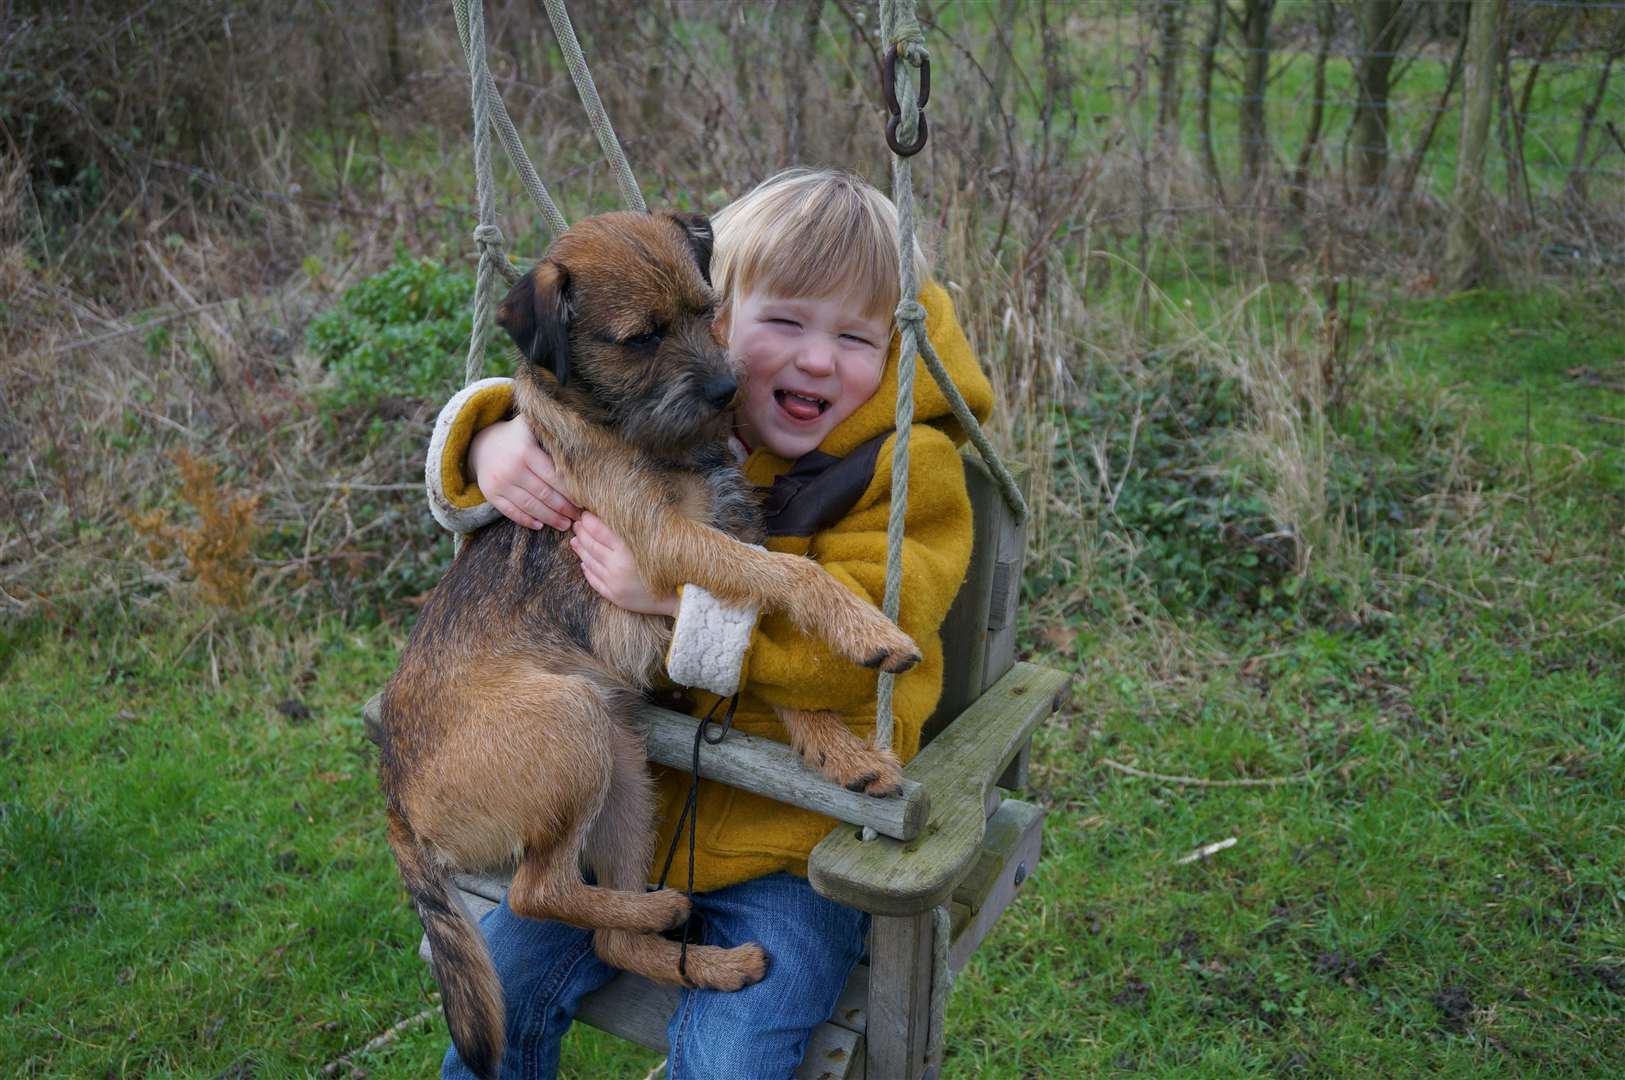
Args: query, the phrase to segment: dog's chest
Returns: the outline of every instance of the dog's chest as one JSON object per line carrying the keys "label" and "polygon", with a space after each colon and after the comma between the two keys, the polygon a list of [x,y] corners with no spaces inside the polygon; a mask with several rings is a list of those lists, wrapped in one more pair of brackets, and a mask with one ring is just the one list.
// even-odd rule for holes
{"label": "dog's chest", "polygon": [[692,469],[686,473],[678,502],[681,512],[692,520],[701,521],[745,542],[760,543],[763,533],[762,512],[757,491],[747,480],[725,444],[717,444],[697,453]]}

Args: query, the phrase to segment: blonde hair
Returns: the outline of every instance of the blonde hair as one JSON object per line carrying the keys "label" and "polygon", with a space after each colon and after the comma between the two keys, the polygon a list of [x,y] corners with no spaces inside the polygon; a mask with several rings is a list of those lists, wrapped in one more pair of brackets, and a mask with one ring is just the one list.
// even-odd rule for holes
{"label": "blonde hair", "polygon": [[[760,291],[787,297],[855,296],[864,304],[863,316],[892,318],[899,301],[898,214],[890,199],[858,176],[840,170],[788,168],[766,180],[714,216],[715,249],[710,272],[725,305],[743,292]],[[917,241],[914,250],[916,278],[923,287],[927,262]]]}

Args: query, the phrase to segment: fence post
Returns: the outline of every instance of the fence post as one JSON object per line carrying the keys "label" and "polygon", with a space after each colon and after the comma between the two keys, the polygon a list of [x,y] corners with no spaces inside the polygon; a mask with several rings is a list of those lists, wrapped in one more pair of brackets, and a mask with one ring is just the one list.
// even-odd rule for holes
{"label": "fence post", "polygon": [[1494,258],[1485,212],[1488,202],[1484,179],[1489,128],[1498,75],[1497,52],[1506,0],[1479,0],[1471,6],[1468,27],[1466,79],[1454,192],[1454,203],[1447,247],[1447,272],[1450,285],[1457,289],[1469,288],[1495,276]]}

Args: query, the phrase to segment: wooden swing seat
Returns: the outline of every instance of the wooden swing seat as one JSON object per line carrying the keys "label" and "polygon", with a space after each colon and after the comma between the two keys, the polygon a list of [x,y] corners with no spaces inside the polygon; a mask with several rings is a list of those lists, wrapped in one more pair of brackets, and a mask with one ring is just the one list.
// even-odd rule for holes
{"label": "wooden swing seat", "polygon": [[[807,876],[817,893],[873,915],[868,953],[846,986],[830,1019],[814,1032],[797,1077],[818,1080],[871,1076],[881,1080],[910,1080],[935,1076],[939,1062],[927,1060],[934,964],[932,910],[946,903],[951,925],[947,950],[949,975],[957,974],[1035,869],[1041,852],[1042,808],[1003,794],[1024,784],[1032,732],[1070,695],[1070,675],[1014,659],[1015,606],[1026,539],[982,461],[973,452],[961,454],[974,511],[975,537],[970,569],[943,627],[945,678],[943,698],[924,731],[921,750],[905,768],[904,792],[884,801],[846,791],[815,774],[788,745],[734,731],[701,755],[700,775],[833,817],[842,822],[811,853]],[[678,991],[624,972],[585,1000],[576,1019],[654,1050],[666,1051],[666,1024],[677,1005]],[[689,771],[695,718],[648,705],[641,712],[651,761]],[[456,881],[476,918],[500,902],[508,884],[504,876],[462,875]],[[375,733],[378,697],[364,708],[369,738]],[[861,841],[862,825],[881,835]]]}

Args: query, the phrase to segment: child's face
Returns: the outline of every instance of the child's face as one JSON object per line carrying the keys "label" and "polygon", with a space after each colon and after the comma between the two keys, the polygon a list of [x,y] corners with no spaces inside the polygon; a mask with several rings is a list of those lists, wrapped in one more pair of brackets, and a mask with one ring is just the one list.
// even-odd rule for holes
{"label": "child's face", "polygon": [[816,448],[827,434],[874,394],[879,384],[890,344],[890,319],[859,314],[861,305],[846,297],[781,297],[755,292],[736,297],[729,316],[729,346],[747,373],[744,401],[736,416],[740,434],[750,447],[764,447],[781,457],[794,460]]}

